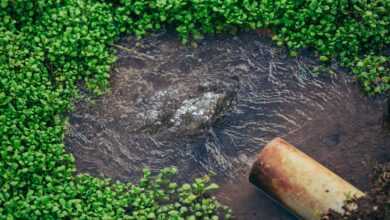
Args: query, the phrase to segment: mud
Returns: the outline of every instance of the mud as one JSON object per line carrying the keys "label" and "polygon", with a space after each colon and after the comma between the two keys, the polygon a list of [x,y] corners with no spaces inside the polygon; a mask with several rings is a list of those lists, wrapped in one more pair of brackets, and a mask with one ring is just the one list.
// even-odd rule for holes
{"label": "mud", "polygon": [[339,213],[331,210],[327,215],[323,216],[323,220],[352,220],[356,219],[373,220],[386,220],[390,219],[390,163],[383,164],[378,164],[373,171],[371,176],[372,182],[370,190],[367,192],[366,196],[358,199],[354,198],[346,204],[345,204],[343,213]]}
{"label": "mud", "polygon": [[[362,190],[368,190],[368,175],[375,161],[383,161],[390,160],[390,131],[384,128],[384,101],[379,98],[370,98],[361,93],[355,80],[340,70],[333,70],[334,74],[316,74],[311,68],[319,65],[307,56],[289,58],[284,50],[273,45],[269,39],[260,38],[256,33],[241,34],[237,37],[223,36],[206,39],[198,43],[196,48],[182,45],[175,36],[163,33],[151,36],[141,40],[130,38],[123,39],[116,47],[119,59],[113,68],[111,76],[111,90],[105,95],[96,99],[92,102],[82,101],[76,104],[76,110],[70,114],[70,126],[65,139],[66,147],[75,157],[78,171],[125,181],[137,181],[143,167],[149,167],[154,171],[167,166],[177,166],[179,170],[178,181],[187,181],[191,178],[215,172],[214,179],[222,186],[217,195],[221,200],[232,207],[237,219],[296,219],[249,184],[247,178],[250,167],[257,153],[265,144],[276,136],[280,136]],[[148,98],[157,92],[184,82],[190,85],[206,82],[217,83],[226,79],[239,81],[239,88],[231,107],[222,113],[223,115],[195,135],[182,135],[176,132],[168,132],[166,126],[149,132],[135,116],[143,111],[137,104],[138,98]],[[194,97],[183,93],[183,97]]]}

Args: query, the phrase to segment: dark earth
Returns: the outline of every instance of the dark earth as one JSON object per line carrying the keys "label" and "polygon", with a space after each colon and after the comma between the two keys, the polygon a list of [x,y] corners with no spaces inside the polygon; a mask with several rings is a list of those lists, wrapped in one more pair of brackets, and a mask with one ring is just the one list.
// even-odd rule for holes
{"label": "dark earth", "polygon": [[204,39],[195,46],[182,45],[177,37],[166,33],[161,33],[139,40],[131,37],[123,39],[113,47],[117,50],[118,60],[112,69],[110,90],[105,95],[95,98],[88,97],[77,103],[75,111],[70,114],[70,124],[65,141],[67,148],[75,157],[78,171],[124,181],[136,181],[140,176],[144,167],[149,167],[154,171],[169,166],[179,167],[178,181],[183,182],[212,172],[214,179],[222,187],[216,195],[223,203],[232,207],[236,219],[297,219],[248,183],[247,176],[256,154],[266,143],[279,135],[365,192],[369,187],[369,174],[376,162],[390,161],[390,132],[384,124],[385,105],[383,99],[368,97],[362,93],[354,79],[335,67],[319,73],[312,70],[319,65],[308,56],[289,58],[285,50],[274,46],[269,39],[263,38],[254,33],[244,33],[236,37],[224,36]]}
{"label": "dark earth", "polygon": [[[357,219],[368,220],[386,220],[390,219],[390,162],[382,164],[378,164],[374,169],[370,177],[372,181],[370,189],[365,196],[359,199],[355,198],[348,202],[344,206],[344,213],[338,213],[331,210],[328,214],[323,216],[323,220],[353,220]],[[351,208],[352,207],[357,207],[357,209]]]}

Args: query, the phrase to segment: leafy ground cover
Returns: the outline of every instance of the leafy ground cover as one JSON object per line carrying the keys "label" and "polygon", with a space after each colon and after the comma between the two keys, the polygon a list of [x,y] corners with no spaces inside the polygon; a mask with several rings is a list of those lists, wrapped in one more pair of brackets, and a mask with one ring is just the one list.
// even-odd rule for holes
{"label": "leafy ground cover", "polygon": [[88,219],[92,218],[111,219],[211,219],[230,216],[230,212],[211,197],[207,197],[207,192],[217,187],[206,178],[197,179],[191,184],[178,185],[170,180],[176,169],[164,169],[155,176],[146,171],[139,184],[119,183],[86,175],[75,175],[74,158],[66,152],[63,144],[64,128],[67,119],[65,113],[72,110],[72,102],[78,98],[78,85],[83,84],[97,95],[107,90],[110,66],[116,60],[110,45],[123,34],[134,34],[140,37],[150,32],[173,26],[184,42],[200,39],[206,34],[217,34],[223,32],[235,33],[239,30],[269,28],[276,34],[272,37],[278,45],[287,45],[291,50],[291,55],[295,55],[301,48],[313,48],[321,61],[326,62],[335,59],[352,70],[368,93],[386,93],[390,90],[389,57],[383,52],[389,45],[390,2],[386,0],[368,1],[326,0],[301,1],[285,0],[244,1],[236,0],[153,0],[149,1],[133,0],[100,1],[96,0],[0,0],[0,200],[0,219],[46,219],[73,218]]}

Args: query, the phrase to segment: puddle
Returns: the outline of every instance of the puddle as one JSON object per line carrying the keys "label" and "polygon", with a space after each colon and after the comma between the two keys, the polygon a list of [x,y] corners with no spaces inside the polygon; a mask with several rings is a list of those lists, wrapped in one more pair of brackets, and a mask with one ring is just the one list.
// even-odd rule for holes
{"label": "puddle", "polygon": [[[168,34],[154,35],[138,41],[132,38],[124,39],[118,43],[118,58],[111,75],[111,90],[105,95],[96,99],[93,103],[85,102],[77,103],[75,112],[70,114],[70,127],[65,139],[67,149],[74,154],[79,172],[86,172],[96,176],[103,176],[126,181],[137,181],[144,166],[156,170],[169,166],[177,166],[179,170],[178,181],[184,181],[210,173],[216,173],[215,179],[222,187],[216,196],[232,207],[237,219],[296,219],[250,185],[247,181],[247,174],[257,152],[269,141],[277,136],[281,136],[362,190],[368,189],[368,177],[373,161],[390,160],[390,131],[383,129],[383,102],[366,97],[360,92],[356,82],[345,74],[313,76],[310,69],[316,63],[306,57],[288,58],[285,51],[272,45],[268,40],[259,38],[256,34],[248,33],[233,37],[208,38],[200,42],[197,48],[184,47],[177,38]],[[176,91],[177,102],[196,96],[199,91],[198,86],[208,82],[213,85],[206,88],[224,93],[232,79],[238,82],[231,105],[207,125],[202,124],[197,134],[183,134],[174,129],[166,120],[158,120],[160,126],[151,125],[140,116],[148,112],[151,103],[158,92],[172,90]],[[176,104],[168,105],[170,109],[179,108]],[[198,85],[195,93],[191,88]],[[174,113],[166,113],[168,118]]]}

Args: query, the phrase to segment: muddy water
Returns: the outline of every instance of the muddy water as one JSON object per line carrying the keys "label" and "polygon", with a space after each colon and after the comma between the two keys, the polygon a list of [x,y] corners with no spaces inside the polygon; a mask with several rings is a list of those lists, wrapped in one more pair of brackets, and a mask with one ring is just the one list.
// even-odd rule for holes
{"label": "muddy water", "polygon": [[[113,68],[111,76],[111,90],[105,95],[94,100],[77,103],[76,110],[70,116],[70,127],[66,137],[67,148],[75,155],[78,171],[126,181],[136,181],[143,167],[149,167],[153,170],[168,166],[177,166],[180,170],[178,181],[184,181],[210,173],[217,173],[215,179],[223,187],[217,195],[221,200],[232,207],[238,219],[296,219],[247,183],[247,173],[256,154],[266,142],[277,136],[281,136],[337,173],[363,190],[367,189],[369,172],[373,161],[390,160],[390,132],[383,129],[383,104],[381,100],[368,98],[361,94],[355,81],[344,74],[314,74],[311,68],[317,64],[307,57],[288,58],[285,51],[272,45],[269,40],[260,38],[255,34],[242,34],[237,37],[222,37],[205,39],[194,48],[181,45],[177,38],[168,34],[158,34],[139,41],[131,38],[122,40],[116,47],[119,59]],[[166,132],[164,128],[150,132],[140,128],[134,116],[143,108],[136,108],[139,99],[154,93],[164,88],[170,88],[184,81],[189,85],[193,82],[203,81],[212,82],[230,78],[239,81],[239,87],[232,106],[211,126],[204,129],[196,135],[183,135],[176,133]]]}

